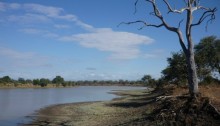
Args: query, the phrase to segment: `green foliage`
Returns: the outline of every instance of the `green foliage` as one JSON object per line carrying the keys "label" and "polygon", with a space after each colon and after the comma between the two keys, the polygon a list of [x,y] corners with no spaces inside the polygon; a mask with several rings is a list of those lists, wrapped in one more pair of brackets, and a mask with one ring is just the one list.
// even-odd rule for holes
{"label": "green foliage", "polygon": [[[200,79],[200,83],[201,82],[207,83],[216,82],[216,79],[212,78],[212,72],[217,71],[220,73],[220,41],[218,38],[217,40],[215,36],[209,36],[202,39],[198,45],[195,45],[195,57],[197,69],[198,78]],[[162,73],[165,80],[169,83],[180,85],[181,84],[186,84],[187,80],[187,70],[186,59],[184,54],[181,50],[180,52],[174,53],[173,52],[172,57],[167,59],[168,63],[168,67],[163,70]]]}
{"label": "green foliage", "polygon": [[48,86],[46,85],[51,82],[50,81],[49,79],[41,78],[39,83],[41,87],[43,87]]}
{"label": "green foliage", "polygon": [[220,74],[220,40],[218,39],[214,36],[209,36],[202,39],[201,40],[199,44],[195,46],[195,51],[196,59],[198,70],[205,69],[205,71],[218,71]]}
{"label": "green foliage", "polygon": [[0,77],[0,82],[5,83],[11,83],[13,81],[9,76],[5,76],[1,78]]}
{"label": "green foliage", "polygon": [[52,83],[57,84],[63,84],[64,82],[64,78],[63,78],[60,76],[56,76],[52,81]]}
{"label": "green foliage", "polygon": [[201,83],[202,84],[220,84],[220,81],[218,79],[211,77],[213,76],[208,76],[206,77],[205,77]]}
{"label": "green foliage", "polygon": [[25,84],[26,82],[24,78],[18,78],[18,82],[22,84]]}
{"label": "green foliage", "polygon": [[173,52],[172,57],[167,59],[168,63],[169,64],[167,68],[165,68],[162,72],[163,75],[165,80],[169,83],[180,85],[182,84],[186,84],[187,80],[187,70],[186,59],[184,54],[181,50],[180,52],[174,53]]}
{"label": "green foliage", "polygon": [[38,79],[34,79],[33,81],[33,85],[40,85],[40,80]]}
{"label": "green foliage", "polygon": [[27,79],[25,82],[29,84],[33,83],[34,82],[30,79]]}
{"label": "green foliage", "polygon": [[156,86],[156,80],[151,77],[151,75],[144,75],[141,80],[144,81],[142,82],[148,86]]}

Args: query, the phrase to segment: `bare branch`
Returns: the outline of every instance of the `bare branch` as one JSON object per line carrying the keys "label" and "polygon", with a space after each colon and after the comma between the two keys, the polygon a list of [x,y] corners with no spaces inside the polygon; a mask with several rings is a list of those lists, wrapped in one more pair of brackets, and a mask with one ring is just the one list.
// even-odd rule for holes
{"label": "bare branch", "polygon": [[159,10],[156,5],[155,0],[146,0],[146,1],[151,3],[153,7],[154,11],[152,12],[156,15],[155,16],[161,19],[162,17],[162,16]]}
{"label": "bare branch", "polygon": [[[151,3],[154,9],[154,12],[155,16],[159,18],[162,22],[162,23],[161,25],[165,27],[167,30],[177,33],[177,36],[178,34],[180,44],[185,54],[187,54],[187,52],[188,52],[186,47],[184,43],[184,39],[182,35],[182,33],[179,29],[179,28],[169,26],[164,19],[156,5],[155,0],[145,0]],[[180,23],[178,24],[181,24],[181,20]]]}
{"label": "bare branch", "polygon": [[188,7],[182,8],[179,10],[173,9],[170,5],[167,0],[163,0],[167,6],[169,11],[168,12],[168,13],[173,12],[173,13],[177,13],[181,14],[182,13],[186,10],[189,9]]}
{"label": "bare branch", "polygon": [[179,22],[178,27],[179,29],[181,25],[181,23],[182,23],[184,19],[183,19]]}
{"label": "bare branch", "polygon": [[208,23],[213,20],[215,19],[215,13],[217,10],[217,8],[213,8],[215,9],[210,9],[204,12],[200,18],[197,23],[191,24],[191,27],[199,25],[206,19],[209,17],[211,18],[207,21],[206,28],[208,24]]}
{"label": "bare branch", "polygon": [[206,11],[210,10],[210,8],[206,8],[202,6],[195,6],[194,8],[193,6],[191,10],[192,12],[200,9],[203,10],[208,10]]}
{"label": "bare branch", "polygon": [[141,23],[144,25],[138,29],[140,30],[143,29],[143,28],[148,26],[153,27],[154,27],[158,28],[163,26],[163,24],[155,25],[157,24],[150,24],[146,22],[141,20],[136,20],[138,21],[128,22],[121,22],[118,26],[118,27],[123,24],[130,25],[130,24]]}
{"label": "bare branch", "polygon": [[150,15],[156,16],[154,12],[150,12]]}
{"label": "bare branch", "polygon": [[211,15],[211,17],[206,23],[206,32],[208,30],[208,26],[209,22],[213,23],[211,22],[215,19],[215,15]]}
{"label": "bare branch", "polygon": [[169,30],[177,33],[178,29],[179,28],[169,26],[164,19],[162,15],[156,5],[155,0],[144,0],[147,2],[151,3],[153,7],[153,11],[154,10],[151,14],[155,16],[161,20],[162,22],[162,23],[158,25],[152,24],[148,24],[147,22],[140,20],[132,22],[123,22],[118,25],[119,26],[122,24],[126,24],[130,25],[128,24],[141,23],[145,25],[139,29],[143,29],[142,28],[147,26],[158,27],[164,26]]}
{"label": "bare branch", "polygon": [[169,30],[177,33],[178,28],[172,27],[167,24],[159,10],[156,5],[155,0],[145,0],[151,3],[153,7],[155,16],[161,20],[163,25],[164,26]]}
{"label": "bare branch", "polygon": [[137,4],[139,0],[136,0],[134,6],[135,4],[135,9],[134,14],[136,14],[137,10]]}

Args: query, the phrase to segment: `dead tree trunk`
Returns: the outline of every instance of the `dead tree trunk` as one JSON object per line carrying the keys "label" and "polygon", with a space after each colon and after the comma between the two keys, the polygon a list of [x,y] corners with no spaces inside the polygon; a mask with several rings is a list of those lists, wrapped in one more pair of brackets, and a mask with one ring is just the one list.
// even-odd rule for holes
{"label": "dead tree trunk", "polygon": [[188,44],[188,53],[184,54],[186,55],[186,59],[188,71],[188,79],[189,93],[193,96],[194,96],[199,93],[198,85],[198,81],[196,67],[194,56],[194,45],[191,35],[191,27],[193,19],[192,12],[192,6],[189,2],[188,5],[189,9],[187,11],[186,32],[186,36]]}
{"label": "dead tree trunk", "polygon": [[[183,21],[184,20],[179,21],[179,23],[178,27],[173,27],[168,24],[167,23],[157,6],[156,1],[157,0],[144,0],[147,2],[151,4],[153,8],[153,12],[149,13],[152,15],[158,18],[161,22],[161,24],[151,24],[145,21],[141,20],[139,20],[131,22],[122,22],[122,24],[142,23],[144,25],[139,29],[143,29],[145,27],[149,26],[158,28],[160,27],[164,27],[168,30],[177,33],[179,40],[181,46],[185,55],[187,60],[186,59],[188,70],[188,80],[189,92],[191,96],[195,96],[199,93],[198,84],[196,65],[194,57],[194,50],[193,52],[194,44],[192,39],[192,35],[191,31],[192,27],[199,25],[205,20],[209,18],[207,22],[211,21],[215,19],[215,13],[217,10],[216,8],[210,9],[212,8],[208,8],[198,5],[200,4],[200,0],[183,0],[184,6],[184,7],[178,10],[171,7],[168,1],[169,0],[163,0],[164,4],[167,6],[168,10],[168,14],[170,13],[174,13],[181,14],[185,11],[187,11],[186,21],[185,28],[185,36],[187,40],[187,42],[184,41],[184,39],[181,29],[180,31],[180,26]],[[193,12],[197,10],[199,10],[203,11],[199,19],[196,23],[193,23]],[[135,5],[135,9],[137,4],[137,3],[141,0],[136,0]],[[186,42],[188,45],[187,47],[185,44]],[[136,8],[135,11],[136,13]]]}
{"label": "dead tree trunk", "polygon": [[193,47],[191,48],[193,49],[189,49],[188,52],[188,53],[186,57],[187,61],[186,59],[188,71],[188,81],[189,91],[192,96],[194,96],[199,93],[198,85],[198,81],[196,67],[194,56]]}

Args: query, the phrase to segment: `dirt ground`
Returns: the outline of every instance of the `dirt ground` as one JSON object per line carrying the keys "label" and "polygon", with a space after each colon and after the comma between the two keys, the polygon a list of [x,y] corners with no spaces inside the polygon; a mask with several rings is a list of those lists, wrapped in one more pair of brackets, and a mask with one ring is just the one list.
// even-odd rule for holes
{"label": "dirt ground", "polygon": [[29,117],[33,119],[33,122],[30,124],[23,124],[26,126],[111,126],[139,126],[172,125],[199,125],[211,125],[216,126],[220,125],[220,119],[218,114],[209,105],[210,102],[216,109],[220,110],[219,104],[220,105],[219,97],[220,88],[219,86],[213,87],[204,86],[200,88],[202,95],[199,99],[195,100],[190,100],[186,93],[187,93],[187,88],[182,88],[170,87],[165,89],[148,91],[150,90],[121,91],[113,92],[113,93],[122,96],[118,98],[111,101],[101,102],[90,102],[70,104],[66,104],[56,105],[41,109],[35,114]]}

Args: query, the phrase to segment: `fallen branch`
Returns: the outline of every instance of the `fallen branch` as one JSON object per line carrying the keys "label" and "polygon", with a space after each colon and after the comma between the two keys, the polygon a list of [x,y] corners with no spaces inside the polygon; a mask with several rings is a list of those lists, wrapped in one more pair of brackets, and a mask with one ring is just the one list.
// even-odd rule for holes
{"label": "fallen branch", "polygon": [[160,97],[156,97],[156,101],[163,100],[168,99],[166,98],[171,98],[176,97],[178,96],[158,96]]}

